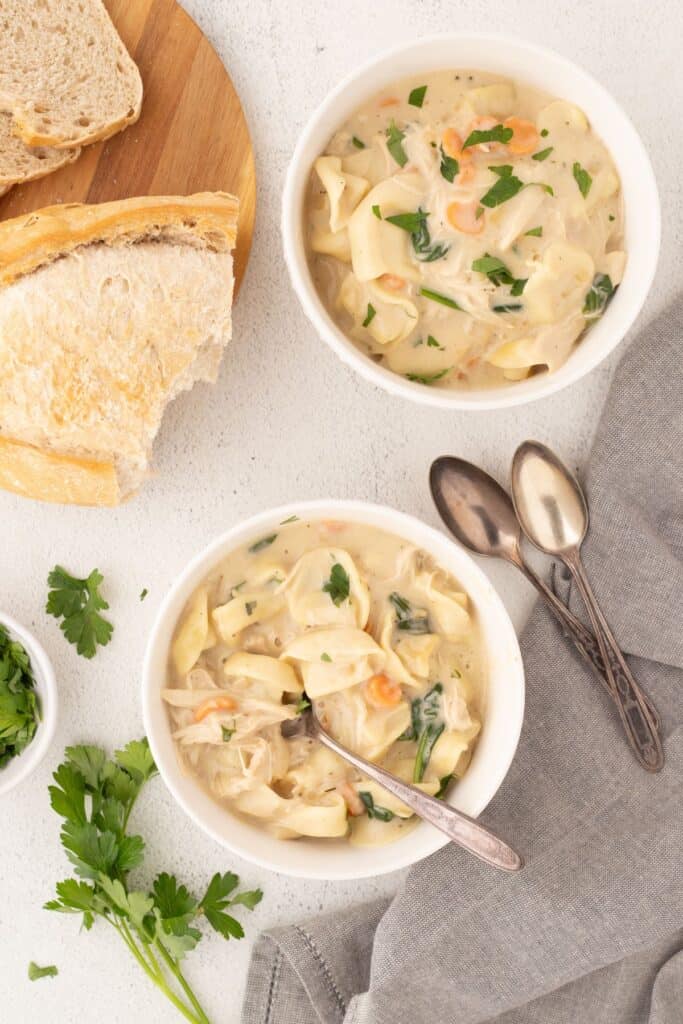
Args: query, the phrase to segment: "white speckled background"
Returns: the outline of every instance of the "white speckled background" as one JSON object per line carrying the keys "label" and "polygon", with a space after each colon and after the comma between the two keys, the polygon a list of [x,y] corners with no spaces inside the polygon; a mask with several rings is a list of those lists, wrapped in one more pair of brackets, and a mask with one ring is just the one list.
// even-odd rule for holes
{"label": "white speckled background", "polygon": [[[549,6],[546,0],[346,0],[291,3],[286,0],[185,0],[185,5],[214,43],[234,78],[251,125],[259,180],[258,218],[251,263],[234,317],[234,337],[215,388],[200,386],[169,409],[156,450],[156,475],[137,498],[118,510],[100,512],[43,506],[0,494],[1,537],[0,605],[38,633],[54,663],[60,685],[61,709],[57,738],[41,770],[0,803],[0,1019],[15,1024],[135,1024],[164,1024],[177,1018],[169,1004],[155,991],[114,934],[102,925],[79,936],[77,920],[41,911],[56,882],[69,874],[46,791],[65,744],[89,740],[114,747],[141,733],[139,677],[146,636],[164,592],[186,560],[216,534],[246,515],[284,501],[325,496],[352,497],[385,502],[437,524],[427,489],[427,469],[432,458],[447,451],[472,458],[503,478],[517,442],[530,435],[553,444],[574,466],[582,465],[610,377],[611,364],[554,398],[509,412],[473,414],[441,413],[398,401],[358,379],[316,338],[290,290],[279,249],[279,201],[285,167],[301,126],[328,90],[358,63],[398,42],[441,30],[483,28],[516,34],[557,49],[594,73],[626,108],[650,150],[662,195],[663,247],[656,283],[640,323],[652,317],[673,293],[680,261],[683,80],[680,53],[683,11],[677,0],[574,0]],[[214,1024],[237,1024],[251,940],[260,928],[394,890],[401,877],[358,883],[310,883],[274,875],[234,858],[203,836],[181,813],[158,779],[148,788],[133,821],[147,839],[147,878],[166,868],[198,890],[210,873],[231,867],[266,891],[264,901],[247,923],[249,940],[236,943],[208,936],[187,961],[187,973]],[[46,574],[57,561],[82,574],[97,566],[104,572],[115,630],[113,642],[90,663],[79,658],[44,612]],[[508,569],[487,565],[518,624],[524,620],[531,596]],[[25,973],[30,959],[59,965],[59,977],[30,984]],[[150,590],[144,604],[137,599],[143,586]]]}

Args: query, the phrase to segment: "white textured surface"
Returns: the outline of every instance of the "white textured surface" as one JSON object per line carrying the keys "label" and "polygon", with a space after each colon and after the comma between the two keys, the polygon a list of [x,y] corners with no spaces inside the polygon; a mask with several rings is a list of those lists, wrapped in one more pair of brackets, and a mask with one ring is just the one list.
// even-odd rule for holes
{"label": "white textured surface", "polygon": [[[579,0],[549,8],[546,0],[423,0],[352,0],[293,4],[283,0],[186,0],[186,6],[210,37],[232,73],[251,124],[259,178],[259,209],[252,259],[235,314],[235,335],[216,387],[202,386],[176,403],[167,416],[156,451],[157,475],[138,497],[119,510],[99,512],[41,506],[0,494],[3,529],[0,603],[39,635],[56,666],[62,702],[57,738],[40,771],[2,801],[0,867],[0,1018],[18,1024],[163,1023],[177,1019],[172,1009],[151,986],[112,932],[102,925],[80,936],[76,920],[41,911],[57,880],[69,874],[46,793],[50,775],[66,743],[92,741],[114,747],[141,733],[138,688],[145,638],[162,595],[188,557],[230,523],[276,503],[325,495],[383,501],[437,524],[427,489],[427,469],[432,457],[448,451],[470,457],[503,478],[515,445],[528,435],[551,443],[575,466],[584,460],[609,379],[610,365],[553,399],[504,413],[446,414],[399,402],[359,380],[318,342],[291,294],[279,251],[279,199],[284,169],[300,127],[325,92],[358,63],[392,44],[435,31],[482,28],[521,35],[559,50],[592,71],[627,109],[650,149],[663,200],[663,249],[656,284],[640,323],[652,317],[675,291],[682,238],[680,177],[683,155],[678,115],[683,105],[680,47],[683,13],[676,0],[643,5],[641,0]],[[165,867],[198,890],[210,873],[231,867],[266,891],[263,903],[247,922],[249,939],[264,927],[393,890],[400,880],[396,875],[375,883],[309,883],[272,875],[229,856],[189,823],[157,780],[150,786],[133,819],[148,841],[145,879]],[[46,574],[56,561],[84,574],[96,565],[103,571],[116,629],[112,644],[91,663],[78,658],[43,612]],[[237,1024],[250,947],[210,936],[187,961],[187,973],[215,1024]],[[529,607],[529,593],[505,567],[487,566],[519,624]],[[28,960],[59,965],[59,978],[28,983]],[[150,594],[142,605],[137,596],[146,585]]]}

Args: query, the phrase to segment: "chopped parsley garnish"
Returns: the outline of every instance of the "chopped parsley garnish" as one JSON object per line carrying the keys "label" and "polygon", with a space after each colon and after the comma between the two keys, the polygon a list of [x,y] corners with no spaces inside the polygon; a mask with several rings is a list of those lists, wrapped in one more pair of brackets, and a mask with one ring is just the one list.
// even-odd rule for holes
{"label": "chopped parsley garnish", "polygon": [[441,716],[443,687],[441,683],[437,683],[422,697],[415,698],[411,704],[411,726],[401,735],[401,739],[417,741],[417,749],[413,774],[413,783],[421,783],[435,744],[444,730],[445,724]]}
{"label": "chopped parsley garnish", "polygon": [[221,727],[223,742],[229,742],[231,738],[235,733],[235,728],[229,728],[223,725]]}
{"label": "chopped parsley garnish", "polygon": [[324,652],[321,655],[321,661],[329,663],[333,662],[331,657],[328,653]]}
{"label": "chopped parsley garnish", "polygon": [[405,376],[409,381],[419,383],[425,385],[430,385],[446,376],[452,369],[452,367],[448,367],[438,372],[430,375],[426,375],[417,373],[406,373]]}
{"label": "chopped parsley garnish", "polygon": [[278,534],[274,533],[263,538],[251,545],[248,549],[249,553],[256,553],[271,545],[277,538]]}
{"label": "chopped parsley garnish", "polygon": [[109,608],[109,604],[101,596],[99,588],[104,579],[96,568],[85,578],[72,577],[63,567],[56,566],[48,575],[49,592],[46,607],[47,613],[63,620],[59,626],[69,642],[76,645],[77,653],[88,659],[94,657],[98,646],[108,645],[113,632],[113,625],[98,613]]}
{"label": "chopped parsley garnish", "polygon": [[6,766],[12,758],[21,754],[34,737],[40,719],[38,700],[34,689],[35,681],[28,653],[20,642],[11,639],[5,627],[0,624],[0,770]]}
{"label": "chopped parsley garnish", "polygon": [[388,597],[396,612],[397,628],[401,631],[416,634],[425,634],[430,632],[428,613],[423,609],[414,610],[408,600],[396,592],[392,592]]}
{"label": "chopped parsley garnish", "polygon": [[444,346],[439,343],[437,339],[436,339],[431,335],[429,335],[426,342],[427,347],[431,347],[436,348],[442,351],[445,350]]}
{"label": "chopped parsley garnish", "polygon": [[573,176],[583,197],[586,198],[590,190],[592,183],[592,178],[588,172],[577,162],[574,162],[572,170]]}
{"label": "chopped parsley garnish", "polygon": [[422,262],[432,262],[446,256],[449,250],[448,246],[440,244],[432,246],[430,234],[427,222],[428,212],[418,208],[417,212],[412,212],[393,215],[385,218],[387,222],[410,233],[412,244],[418,260]]}
{"label": "chopped parsley garnish", "polygon": [[291,516],[281,522],[280,525],[286,525],[294,522],[299,520],[299,517],[296,515],[291,515]]}
{"label": "chopped parsley garnish", "polygon": [[540,182],[529,182],[525,184],[513,174],[513,169],[511,165],[495,165],[487,168],[500,178],[479,201],[488,208],[493,208],[514,197],[524,188],[537,185],[549,194],[555,195],[551,186]]}
{"label": "chopped parsley garnish", "polygon": [[393,812],[382,806],[375,804],[374,799],[371,793],[367,791],[359,791],[358,795],[365,807],[368,818],[386,822],[391,821],[395,816]]}
{"label": "chopped parsley garnish", "polygon": [[515,279],[510,271],[503,261],[486,253],[483,257],[472,262],[472,270],[486,275],[494,286],[508,285],[511,289],[510,294],[515,297],[521,295],[528,279]]}
{"label": "chopped parsley garnish", "polygon": [[439,303],[453,309],[463,311],[461,306],[454,300],[442,294],[426,288],[420,288],[420,295],[431,300]]}
{"label": "chopped parsley garnish", "polygon": [[458,160],[445,154],[442,145],[440,148],[441,157],[440,168],[440,172],[443,178],[452,183],[455,177],[459,172],[459,164]]}
{"label": "chopped parsley garnish", "polygon": [[541,162],[545,161],[548,157],[553,151],[554,147],[549,147],[532,155],[532,159],[536,161]]}
{"label": "chopped parsley garnish", "polygon": [[586,296],[582,312],[585,318],[591,320],[599,318],[602,314],[614,292],[616,290],[611,281],[610,276],[600,273],[595,275],[591,287]]}
{"label": "chopped parsley garnish", "polygon": [[523,308],[522,304],[504,304],[502,305],[497,305],[492,307],[493,311],[498,313],[515,312],[520,310]]}
{"label": "chopped parsley garnish", "polygon": [[355,135],[352,138],[352,143],[357,149],[361,150],[367,148],[364,142]]}
{"label": "chopped parsley garnish", "polygon": [[304,694],[298,701],[295,707],[296,714],[300,715],[311,707],[311,703]]}
{"label": "chopped parsley garnish", "polygon": [[427,85],[423,85],[415,88],[410,92],[408,101],[410,105],[418,108],[422,107],[427,89]]}
{"label": "chopped parsley garnish", "polygon": [[543,226],[539,226],[525,232],[525,236],[532,237],[542,237],[543,233]]}
{"label": "chopped parsley garnish", "polygon": [[322,591],[329,594],[332,601],[338,607],[349,597],[350,589],[350,580],[348,574],[342,565],[337,562],[332,566],[329,580],[323,585]]}
{"label": "chopped parsley garnish", "polygon": [[405,133],[398,128],[393,120],[386,132],[387,144],[387,148],[392,157],[400,167],[404,167],[409,160],[403,148],[403,141],[405,137]]}
{"label": "chopped parsley garnish", "polygon": [[362,326],[367,328],[374,318],[376,314],[376,310],[369,302],[367,308],[366,316],[362,323]]}
{"label": "chopped parsley garnish", "polygon": [[253,613],[257,605],[257,601],[250,601],[252,602],[247,601],[244,606],[246,612],[250,617]]}
{"label": "chopped parsley garnish", "polygon": [[143,588],[141,592],[140,591],[139,599],[141,602],[145,600],[146,596],[148,596],[148,588],[144,587],[146,588]]}
{"label": "chopped parsley garnish", "polygon": [[613,214],[609,214],[608,219],[611,223],[612,222],[616,219],[614,215]]}
{"label": "chopped parsley garnish", "polygon": [[508,143],[511,139],[514,131],[502,124],[498,124],[489,129],[472,131],[463,144],[463,149],[483,143],[494,142]]}
{"label": "chopped parsley garnish", "polygon": [[437,799],[442,799],[445,795],[448,788],[454,777],[455,777],[453,773],[450,773],[440,779],[439,790],[434,794]]}
{"label": "chopped parsley garnish", "polygon": [[372,212],[376,218],[380,219],[381,221],[382,217],[380,209],[380,205],[375,204],[373,205],[372,206]]}
{"label": "chopped parsley garnish", "polygon": [[58,975],[58,968],[54,965],[50,965],[43,967],[38,966],[35,962],[31,961],[28,966],[28,976],[30,981],[34,981],[46,977],[54,977]]}
{"label": "chopped parsley garnish", "polygon": [[540,132],[540,136],[546,138],[549,134],[549,133],[548,129],[543,128]]}

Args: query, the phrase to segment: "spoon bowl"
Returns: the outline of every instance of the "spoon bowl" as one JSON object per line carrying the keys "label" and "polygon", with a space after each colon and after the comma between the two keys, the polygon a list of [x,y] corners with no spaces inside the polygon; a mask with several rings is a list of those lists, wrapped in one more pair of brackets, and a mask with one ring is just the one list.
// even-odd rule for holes
{"label": "spoon bowl", "polygon": [[515,512],[525,534],[541,550],[553,556],[579,549],[586,535],[589,519],[585,498],[576,478],[549,448],[537,441],[525,441],[516,451],[512,465],[512,491]]}

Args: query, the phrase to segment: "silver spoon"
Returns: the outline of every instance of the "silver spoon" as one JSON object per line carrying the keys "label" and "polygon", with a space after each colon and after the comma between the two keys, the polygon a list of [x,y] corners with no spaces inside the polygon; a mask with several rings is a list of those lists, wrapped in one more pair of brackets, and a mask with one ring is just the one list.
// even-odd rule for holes
{"label": "silver spoon", "polygon": [[[595,637],[533,570],[524,559],[521,549],[521,529],[510,497],[494,478],[478,467],[462,459],[444,455],[433,462],[430,472],[430,488],[438,511],[445,525],[464,546],[482,556],[501,558],[518,568],[536,589],[569,635],[577,649],[594,670],[610,697],[617,702],[618,698],[607,676],[599,646]],[[658,727],[657,713],[644,693],[643,696],[653,720]],[[619,662],[610,657],[613,672],[616,676],[622,671]]]}
{"label": "silver spoon", "polygon": [[441,800],[429,795],[400,779],[385,769],[353,753],[330,736],[323,728],[313,710],[309,707],[295,719],[282,723],[281,729],[284,736],[289,737],[298,733],[303,729],[308,736],[315,739],[399,798],[404,803],[418,816],[443,832],[453,842],[492,866],[510,872],[516,872],[523,867],[523,859],[509,846],[490,831],[473,819]]}
{"label": "silver spoon", "polygon": [[[571,572],[587,609],[600,649],[610,684],[617,698],[617,707],[629,741],[640,764],[648,771],[655,772],[662,770],[664,758],[660,737],[654,720],[590,586],[580,556],[580,548],[588,529],[588,511],[584,495],[577,480],[550,449],[538,442],[526,441],[516,450],[512,466],[512,495],[516,513],[525,535],[541,550],[560,559]],[[611,666],[614,659],[620,664],[621,672],[616,676]]]}

